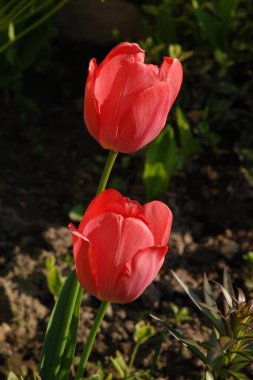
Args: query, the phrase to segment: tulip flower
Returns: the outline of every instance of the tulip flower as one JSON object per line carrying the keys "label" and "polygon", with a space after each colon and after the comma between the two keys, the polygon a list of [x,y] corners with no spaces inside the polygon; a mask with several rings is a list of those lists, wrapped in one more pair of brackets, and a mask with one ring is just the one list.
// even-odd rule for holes
{"label": "tulip flower", "polygon": [[172,223],[172,214],[170,210],[163,202],[153,201],[142,206],[137,202],[124,197],[116,190],[110,189],[102,192],[93,200],[87,209],[79,226],[78,230],[72,225],[68,226],[73,234],[73,246],[76,272],[80,283],[85,290],[102,301],[108,301],[121,304],[130,302],[136,299],[154,279],[163,264],[165,256]]}
{"label": "tulip flower", "polygon": [[144,63],[145,53],[138,44],[124,42],[112,49],[102,63],[98,66],[94,57],[90,62],[88,77],[85,90],[84,117],[87,128],[93,137],[105,148],[117,152],[128,153],[138,150],[153,140],[161,131],[165,125],[168,114],[178,94],[182,81],[183,72],[180,61],[175,58],[164,57],[161,67]]}

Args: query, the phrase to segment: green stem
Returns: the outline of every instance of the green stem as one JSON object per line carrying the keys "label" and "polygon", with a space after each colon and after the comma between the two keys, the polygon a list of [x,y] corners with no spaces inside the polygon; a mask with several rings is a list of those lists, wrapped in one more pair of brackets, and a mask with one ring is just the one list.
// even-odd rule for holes
{"label": "green stem", "polygon": [[134,348],[132,353],[129,365],[129,369],[132,370],[133,366],[136,356],[137,353],[140,346],[140,343],[137,343]]}
{"label": "green stem", "polygon": [[101,301],[100,307],[90,332],[86,343],[84,347],[80,361],[75,378],[75,380],[80,380],[82,377],[89,357],[94,341],[104,317],[110,302],[105,301]]}
{"label": "green stem", "polygon": [[[91,330],[86,343],[84,347],[76,375],[75,380],[81,379],[87,363],[94,341],[100,325],[103,319],[110,302],[103,301],[100,306],[98,313]],[[106,187],[111,171],[117,156],[118,152],[110,151],[103,171],[96,193],[97,195],[103,191]]]}
{"label": "green stem", "polygon": [[105,189],[106,185],[108,180],[113,166],[117,156],[118,152],[110,151],[108,156],[106,164],[100,180],[96,194],[98,195],[101,192]]}

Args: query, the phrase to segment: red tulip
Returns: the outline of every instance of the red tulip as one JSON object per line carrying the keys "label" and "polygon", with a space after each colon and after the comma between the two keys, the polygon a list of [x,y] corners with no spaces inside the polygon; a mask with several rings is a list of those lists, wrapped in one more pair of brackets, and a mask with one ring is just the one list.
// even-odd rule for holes
{"label": "red tulip", "polygon": [[98,67],[95,59],[90,60],[89,71],[85,92],[84,115],[86,125],[90,133],[104,148],[119,152],[127,153],[135,151],[152,141],[162,130],[166,122],[167,116],[178,94],[182,80],[182,67],[179,59],[165,57],[160,68],[154,65],[144,63],[145,53],[136,43],[124,43],[118,44]]}
{"label": "red tulip", "polygon": [[142,206],[137,202],[124,197],[117,191],[110,189],[104,191],[93,200],[86,211],[77,231],[71,223],[69,227],[73,235],[73,247],[77,277],[83,288],[98,299],[118,303],[127,303],[136,299],[154,279],[163,264],[172,223],[172,214],[170,210],[163,202],[153,201]]}

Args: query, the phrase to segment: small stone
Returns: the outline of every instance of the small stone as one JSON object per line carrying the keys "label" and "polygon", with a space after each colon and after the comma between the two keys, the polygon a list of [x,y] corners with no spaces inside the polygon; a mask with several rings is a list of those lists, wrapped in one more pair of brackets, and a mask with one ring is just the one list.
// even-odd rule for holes
{"label": "small stone", "polygon": [[217,239],[219,240],[220,247],[220,252],[225,258],[229,259],[229,260],[234,258],[240,251],[240,246],[235,241],[230,239],[223,236],[221,236]]}

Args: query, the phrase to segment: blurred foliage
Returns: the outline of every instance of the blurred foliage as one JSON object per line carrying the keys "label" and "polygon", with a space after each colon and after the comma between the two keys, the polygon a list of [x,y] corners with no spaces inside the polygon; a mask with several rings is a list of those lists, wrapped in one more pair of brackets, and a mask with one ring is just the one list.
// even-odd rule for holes
{"label": "blurred foliage", "polygon": [[[154,378],[152,373],[156,365],[161,347],[162,342],[165,337],[164,331],[162,334],[156,336],[156,348],[149,368],[141,370],[134,367],[134,364],[137,353],[141,345],[143,345],[151,339],[155,334],[155,330],[150,324],[143,321],[139,321],[135,326],[133,337],[134,342],[135,342],[132,353],[130,357],[129,364],[125,359],[123,355],[117,350],[115,356],[110,358],[115,373],[112,372],[107,375],[104,370],[102,363],[100,362],[97,363],[98,368],[97,373],[87,379],[90,380],[111,380],[115,378],[119,379],[123,379],[134,380],[140,379],[153,380]],[[114,373],[116,374],[116,378],[114,374]]]}
{"label": "blurred foliage", "polygon": [[56,267],[55,262],[55,257],[51,255],[52,256],[48,256],[45,260],[45,266],[47,274],[47,282],[48,288],[53,296],[54,296],[55,300],[57,299],[59,295],[65,280],[65,279],[61,274],[58,268]]}
{"label": "blurred foliage", "polygon": [[43,50],[48,46],[48,42],[55,32],[53,25],[49,20],[51,16],[61,8],[68,0],[0,0],[0,58],[1,62],[0,69],[0,90],[2,90],[2,102],[9,107],[14,106],[16,115],[18,115],[21,121],[25,121],[27,111],[36,115],[40,114],[38,108],[34,102],[24,96],[22,82],[24,71],[35,63],[41,55]]}
{"label": "blurred foliage", "polygon": [[173,304],[171,307],[172,313],[173,311],[175,321],[177,325],[179,325],[184,322],[192,320],[192,318],[189,313],[189,309],[187,307],[183,307],[179,308],[177,305]]}
{"label": "blurred foliage", "polygon": [[[178,58],[182,61],[184,69],[184,80],[178,103],[190,122],[190,130],[193,137],[187,144],[188,148],[193,151],[197,138],[200,148],[204,145],[212,149],[219,147],[223,149],[233,149],[243,161],[243,171],[245,178],[253,184],[252,160],[248,158],[253,149],[252,117],[253,97],[253,72],[252,68],[253,48],[253,4],[251,0],[194,0],[187,2],[180,0],[176,2],[172,0],[150,1],[139,1],[141,7],[143,30],[145,37],[141,42],[142,47],[147,51],[147,62],[161,63],[163,56],[173,56]],[[161,158],[154,159],[154,147],[150,147],[147,153],[144,177],[145,188],[149,199],[166,189],[171,174],[171,164],[162,162]],[[179,134],[172,121],[173,130],[168,138],[168,130],[153,144],[156,146],[163,141],[162,149],[166,149],[165,134],[167,141],[167,150],[175,149],[175,145],[180,146],[178,136],[171,136]],[[174,174],[179,170],[182,164],[173,169]],[[169,153],[162,152],[163,157],[169,157]],[[150,156],[153,164],[150,168]],[[153,194],[148,190],[154,188]],[[176,144],[172,144],[172,140],[176,140]],[[185,162],[193,156],[189,155]]]}
{"label": "blurred foliage", "polygon": [[149,146],[147,150],[143,178],[147,201],[166,191],[170,180],[173,175],[178,172],[189,159],[199,153],[202,147],[207,143],[215,148],[218,142],[218,137],[210,131],[207,119],[208,114],[207,110],[205,110],[200,121],[193,127],[180,107],[176,107],[176,115],[175,126],[167,125],[160,134]]}
{"label": "blurred foliage", "polygon": [[65,4],[69,0],[20,0],[1,0],[0,3],[0,54],[7,50],[8,48],[18,40],[31,32],[48,19]]}
{"label": "blurred foliage", "polygon": [[248,251],[243,257],[247,265],[245,276],[245,284],[248,290],[252,292],[253,290],[253,251]]}

